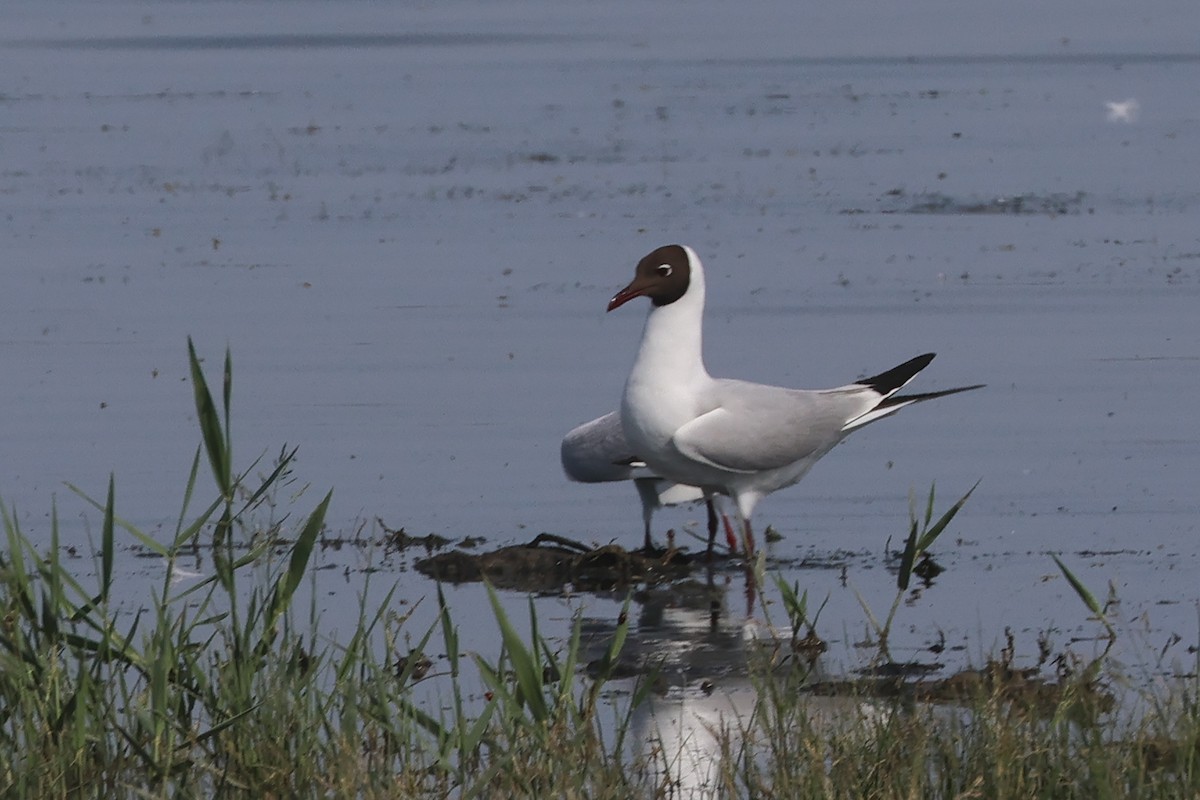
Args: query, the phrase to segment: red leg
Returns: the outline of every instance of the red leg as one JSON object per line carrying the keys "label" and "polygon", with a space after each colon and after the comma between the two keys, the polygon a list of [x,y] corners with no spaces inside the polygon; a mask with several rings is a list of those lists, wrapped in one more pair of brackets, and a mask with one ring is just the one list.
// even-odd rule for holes
{"label": "red leg", "polygon": [[731,553],[737,553],[737,538],[728,516],[722,513],[721,517],[723,522],[728,546]]}

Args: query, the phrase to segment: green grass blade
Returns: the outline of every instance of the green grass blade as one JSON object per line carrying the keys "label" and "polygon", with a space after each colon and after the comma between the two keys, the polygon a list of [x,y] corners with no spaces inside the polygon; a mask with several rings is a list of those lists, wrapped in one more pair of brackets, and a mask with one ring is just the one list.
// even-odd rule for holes
{"label": "green grass blade", "polygon": [[255,712],[260,708],[261,702],[238,712],[228,718],[200,733],[196,735],[196,743],[202,743],[208,739],[213,738]]}
{"label": "green grass blade", "polygon": [[[166,547],[141,531],[135,526],[114,513],[112,517],[114,525],[119,526],[136,538],[148,549],[156,554],[165,557],[169,554]],[[68,482],[64,484],[68,489],[101,512],[106,513],[106,505],[102,504],[91,497],[74,484]]]}
{"label": "green grass blade", "polygon": [[332,489],[324,498],[315,510],[311,513],[292,548],[288,569],[281,582],[276,586],[268,621],[268,627],[273,627],[280,613],[286,608],[305,575],[316,540],[323,527],[326,513],[332,494]]}
{"label": "green grass blade", "polygon": [[879,637],[886,636],[883,624],[881,625],[867,602],[857,590],[852,588],[852,590],[856,599],[866,615],[868,622]]}
{"label": "green grass blade", "polygon": [[43,617],[47,626],[53,624],[56,628],[64,609],[72,606],[66,599],[62,578],[64,574],[60,564],[59,526],[57,520],[57,510],[55,502],[52,513],[51,541],[47,559],[38,566],[42,579]]}
{"label": "green grass blade", "polygon": [[213,399],[204,376],[190,335],[188,341],[189,362],[198,421],[214,478],[222,495],[228,499],[232,490],[226,441]]}
{"label": "green grass blade", "polygon": [[[961,509],[983,479],[980,479],[949,509],[943,514],[941,518],[920,537],[917,547],[917,554],[925,552],[941,534]],[[932,488],[931,490],[931,502],[932,500]]]}
{"label": "green grass blade", "polygon": [[477,797],[492,795],[488,790],[493,788],[493,783],[497,776],[501,774],[503,770],[511,769],[510,764],[514,758],[512,754],[506,754],[502,757],[498,757],[484,770],[482,774],[476,777],[475,781],[471,786],[467,787],[461,796],[465,800],[472,800]]}
{"label": "green grass blade", "polygon": [[[211,519],[213,514],[224,504],[223,498],[217,498],[198,516],[184,529],[175,536],[173,545],[177,548],[190,541],[199,534]],[[165,551],[161,554],[165,556],[169,554]],[[135,533],[139,538],[141,534]]]}
{"label": "green grass blade", "polygon": [[618,663],[620,654],[623,649],[629,630],[628,613],[632,598],[631,594],[627,595],[618,618],[618,624],[605,652],[597,663],[596,672],[597,676],[596,683],[593,688],[593,697],[601,685],[609,680]]}
{"label": "green grass blade", "polygon": [[520,692],[534,719],[541,723],[549,720],[549,713],[542,691],[542,673],[532,652],[525,644],[512,626],[492,586],[488,583],[486,587],[497,623],[501,630],[502,640],[517,681]]}
{"label": "green grass blade", "polygon": [[917,544],[919,531],[917,518],[912,518],[909,535],[906,540],[897,577],[897,585],[900,591],[906,591],[910,583],[913,566],[918,550]]}
{"label": "green grass blade", "polygon": [[184,522],[194,494],[196,479],[198,475],[202,446],[197,446],[193,458],[186,483],[179,516],[176,527],[176,534],[173,546],[177,548],[190,538],[183,535],[185,529]]}
{"label": "green grass blade", "polygon": [[223,376],[223,404],[224,416],[225,446],[224,450],[226,461],[226,474],[232,474],[231,408],[232,376],[232,366],[231,349],[227,346],[224,363]]}
{"label": "green grass blade", "polygon": [[483,711],[464,734],[460,735],[459,742],[460,756],[468,756],[473,755],[484,740],[493,715],[498,703],[494,699],[486,704]]}
{"label": "green grass blade", "polygon": [[442,629],[443,641],[452,677],[457,678],[459,673],[459,659],[460,651],[457,631],[451,619],[442,584],[438,582],[436,592],[439,612],[439,618]]}
{"label": "green grass blade", "polygon": [[[266,478],[262,480],[258,487],[243,504],[242,509],[243,511],[254,506],[257,500],[265,494],[274,484],[278,478],[291,464],[299,448],[294,446],[290,452],[286,452],[274,469]],[[253,469],[261,460],[261,456],[249,468]]]}
{"label": "green grass blade", "polygon": [[935,500],[935,483],[931,483],[931,485],[924,516],[924,527],[928,528],[933,515]]}
{"label": "green grass blade", "polygon": [[425,731],[437,738],[446,738],[449,734],[442,723],[406,700],[400,699],[397,704],[403,713]]}
{"label": "green grass blade", "polygon": [[[570,707],[575,674],[581,644],[582,630],[582,619],[577,613],[572,625],[571,636],[568,646],[565,659],[562,664],[554,664],[558,688],[557,702],[560,707]],[[551,654],[547,652],[547,659],[551,661]]]}
{"label": "green grass blade", "polygon": [[807,589],[800,593],[798,582],[790,584],[783,578],[781,574],[776,572],[772,576],[792,628],[793,637],[797,636],[800,630],[807,622]]}
{"label": "green grass blade", "polygon": [[504,710],[508,721],[514,723],[524,721],[520,713],[523,706],[520,696],[519,686],[516,693],[511,691],[498,668],[488,664],[479,654],[471,653],[472,657],[475,661],[483,682],[492,693],[492,702]]}
{"label": "green grass blade", "polygon": [[114,518],[115,496],[115,479],[110,472],[110,477],[101,533],[101,569],[99,595],[101,604],[106,604],[108,600],[112,581],[114,549]]}
{"label": "green grass blade", "polygon": [[10,581],[21,584],[20,588],[27,588],[27,583],[21,579],[28,576],[24,559],[24,541],[21,535],[15,508],[11,513],[6,506],[0,503],[0,514],[2,514],[8,545],[8,558],[11,568],[6,578]]}
{"label": "green grass blade", "polygon": [[1056,554],[1051,556],[1068,582],[1087,608],[1102,622],[1112,639],[1116,637],[1115,631],[1105,615],[1102,607],[1095,596],[1082,582],[1061,560]]}
{"label": "green grass blade", "polygon": [[1096,597],[1082,582],[1061,560],[1056,554],[1051,556],[1068,582],[1089,610],[1096,615],[1102,615],[1102,610]]}

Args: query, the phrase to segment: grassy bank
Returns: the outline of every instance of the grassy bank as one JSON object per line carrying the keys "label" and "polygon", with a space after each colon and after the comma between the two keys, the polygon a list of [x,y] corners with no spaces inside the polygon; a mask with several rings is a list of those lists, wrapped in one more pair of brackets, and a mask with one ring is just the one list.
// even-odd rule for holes
{"label": "grassy bank", "polygon": [[[578,624],[569,643],[550,643],[539,635],[531,604],[532,634],[520,636],[493,595],[492,612],[504,646],[493,658],[466,655],[452,613],[431,583],[442,613],[430,631],[407,631],[386,603],[360,607],[357,627],[347,640],[331,641],[321,633],[317,614],[297,601],[330,499],[327,495],[306,518],[279,524],[254,522],[292,461],[287,451],[257,479],[258,464],[235,471],[229,429],[232,371],[227,354],[220,393],[214,396],[189,344],[201,442],[194,456],[177,529],[169,542],[156,541],[119,518],[114,484],[96,505],[101,521],[93,585],[84,585],[61,560],[57,526],[52,516],[49,549],[39,553],[7,507],[2,510],[7,544],[0,558],[0,792],[10,797],[561,797],[1130,798],[1193,797],[1200,791],[1200,710],[1194,685],[1132,721],[1120,709],[1097,706],[1095,663],[1061,674],[1051,693],[1042,684],[1018,681],[1007,663],[992,664],[934,695],[903,681],[815,683],[799,647],[813,623],[802,591],[782,589],[794,636],[753,651],[745,669],[757,697],[752,711],[711,731],[715,744],[703,795],[685,791],[680,742],[656,738],[636,721],[652,700],[653,680],[613,681],[627,629],[624,615],[603,655],[584,669]],[[117,609],[111,600],[117,537],[131,537],[165,560],[165,577],[139,614]],[[933,522],[932,496],[920,525],[915,513],[900,583],[953,514]],[[211,555],[214,574],[183,589],[170,581],[174,561],[199,548]],[[431,667],[426,654],[439,654],[441,701],[435,709],[417,702],[413,687]],[[213,498],[197,500],[199,476],[206,464],[218,487]],[[830,694],[849,701],[834,718],[819,710],[818,700]],[[896,605],[876,628],[884,652]],[[487,686],[484,699],[468,699],[466,684]],[[416,638],[416,648],[396,649],[404,632]]]}

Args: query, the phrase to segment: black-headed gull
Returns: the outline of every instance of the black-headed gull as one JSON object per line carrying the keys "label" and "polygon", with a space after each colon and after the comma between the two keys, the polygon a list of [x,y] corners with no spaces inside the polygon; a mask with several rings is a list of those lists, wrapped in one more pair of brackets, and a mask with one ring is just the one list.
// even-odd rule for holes
{"label": "black-headed gull", "polygon": [[895,396],[935,355],[926,353],[883,373],[840,387],[822,390],[802,390],[710,377],[702,359],[702,319],[706,295],[702,262],[690,247],[670,244],[653,251],[638,262],[634,279],[608,302],[609,312],[639,296],[652,300],[638,351],[624,390],[620,414],[627,445],[661,478],[701,488],[708,497],[720,492],[734,498],[743,524],[746,552],[753,553],[751,518],[756,505],[764,496],[799,481],[817,461],[851,432],[911,404],[981,387],[976,385],[922,394]]}
{"label": "black-headed gull", "polygon": [[[641,499],[644,527],[644,551],[654,551],[651,535],[651,522],[654,512],[660,507],[705,500],[708,512],[708,525],[712,536],[717,525],[718,513],[712,497],[706,498],[704,492],[698,487],[675,483],[664,479],[654,473],[635,455],[625,439],[619,412],[613,412],[575,427],[563,439],[560,452],[563,469],[570,480],[587,483],[609,482],[632,480]],[[727,536],[731,549],[737,544],[727,524]]]}

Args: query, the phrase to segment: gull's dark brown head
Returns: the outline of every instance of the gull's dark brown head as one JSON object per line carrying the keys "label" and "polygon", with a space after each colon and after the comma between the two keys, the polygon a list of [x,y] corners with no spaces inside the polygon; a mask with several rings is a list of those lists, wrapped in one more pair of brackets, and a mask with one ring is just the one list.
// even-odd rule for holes
{"label": "gull's dark brown head", "polygon": [[691,276],[690,258],[687,250],[679,245],[669,245],[658,248],[640,260],[636,268],[634,279],[610,300],[607,310],[611,311],[637,297],[645,296],[650,298],[654,306],[662,306],[675,302],[687,292]]}

